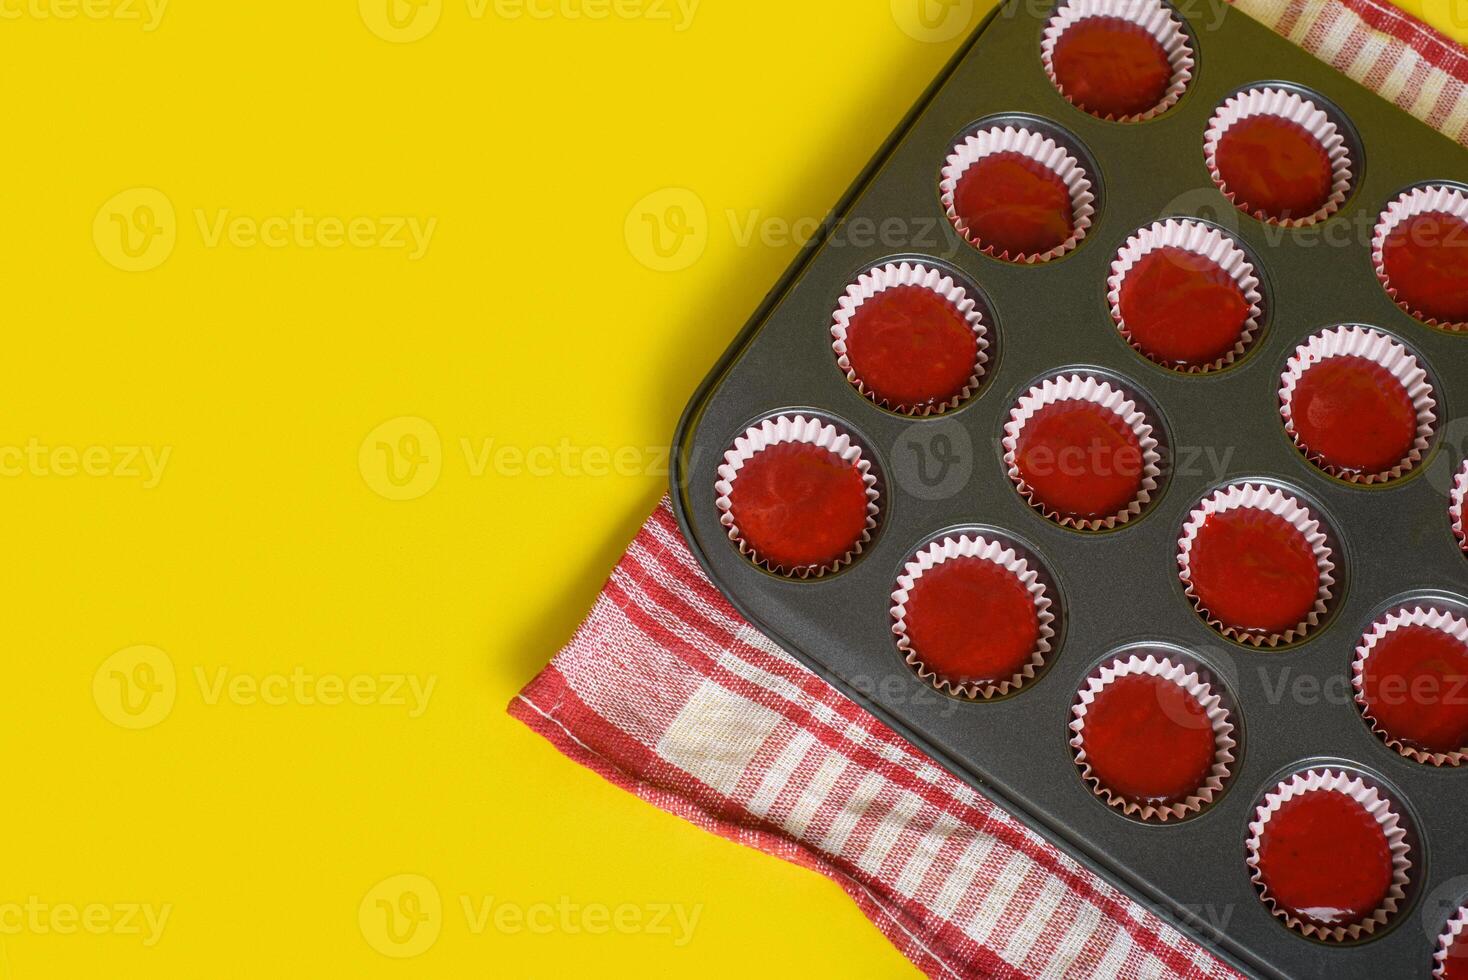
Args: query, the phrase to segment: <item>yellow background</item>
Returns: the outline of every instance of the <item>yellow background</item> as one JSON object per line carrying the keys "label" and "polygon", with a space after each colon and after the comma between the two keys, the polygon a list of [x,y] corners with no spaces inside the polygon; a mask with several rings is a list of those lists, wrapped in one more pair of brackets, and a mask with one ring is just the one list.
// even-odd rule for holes
{"label": "yellow background", "polygon": [[[570,763],[503,713],[507,703],[566,640],[665,483],[664,445],[685,399],[797,250],[787,223],[811,225],[831,204],[983,11],[966,3],[924,38],[906,0],[703,0],[688,23],[671,0],[622,0],[599,20],[578,0],[494,1],[476,18],[471,0],[427,0],[388,24],[380,0],[226,3],[174,0],[152,26],[142,0],[4,0],[0,31],[7,169],[0,186],[5,324],[0,510],[7,546],[8,677],[0,698],[7,775],[0,874],[0,977],[423,976],[685,973],[743,977],[757,964],[851,976],[900,976],[912,969],[826,880],[691,828]],[[700,915],[691,942],[635,929],[604,935],[469,927],[464,900],[642,909],[671,904]],[[278,705],[211,687],[221,677],[273,685],[297,672],[343,686],[401,674],[436,685],[420,717],[399,703],[313,704],[295,688]],[[380,954],[374,901],[403,874],[423,875],[442,903],[432,943],[405,960]],[[61,934],[70,914],[120,915],[130,902],[170,913],[158,942],[121,927]],[[330,222],[366,217],[352,245],[294,232],[251,245],[250,231],[297,212]],[[437,220],[425,254],[385,246],[391,218]],[[1465,22],[1456,0],[1424,0],[1440,26]],[[170,454],[158,480],[148,477],[141,451]],[[652,251],[648,221],[664,221],[665,253]],[[245,219],[235,234],[212,235],[220,217]],[[389,480],[382,444],[394,452],[402,487]],[[42,931],[12,916],[39,904]]]}

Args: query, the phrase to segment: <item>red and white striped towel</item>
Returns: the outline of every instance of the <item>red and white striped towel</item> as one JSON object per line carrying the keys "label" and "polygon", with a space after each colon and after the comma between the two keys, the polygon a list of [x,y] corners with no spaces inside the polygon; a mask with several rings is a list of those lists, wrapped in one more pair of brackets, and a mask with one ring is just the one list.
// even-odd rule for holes
{"label": "red and white striped towel", "polygon": [[[1234,977],[1233,970],[945,772],[746,623],[702,574],[664,500],[637,536],[569,646],[511,703],[510,711],[572,758],[651,802],[714,832],[823,873],[839,883],[880,930],[921,969],[933,977]],[[1468,143],[1468,57],[1460,47],[1399,11],[1367,0],[1241,0],[1245,11],[1454,138]]]}

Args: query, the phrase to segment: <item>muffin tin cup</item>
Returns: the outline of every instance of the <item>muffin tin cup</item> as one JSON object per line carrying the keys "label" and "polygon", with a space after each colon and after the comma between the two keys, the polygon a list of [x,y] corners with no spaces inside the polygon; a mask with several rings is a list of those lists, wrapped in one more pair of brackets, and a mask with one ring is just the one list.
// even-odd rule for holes
{"label": "muffin tin cup", "polygon": [[1091,112],[1074,102],[1064,89],[1054,70],[1053,59],[1056,46],[1065,32],[1083,20],[1094,17],[1115,17],[1135,24],[1157,40],[1166,54],[1172,70],[1172,76],[1163,96],[1155,106],[1142,113],[1121,115],[1090,113],[1108,121],[1131,123],[1149,120],[1170,109],[1181,99],[1192,79],[1195,61],[1191,40],[1180,22],[1167,6],[1157,0],[1072,0],[1056,11],[1044,30],[1041,46],[1042,65],[1051,82],[1066,100],[1084,111]]}
{"label": "muffin tin cup", "polygon": [[[820,578],[838,571],[855,561],[871,541],[880,515],[880,494],[870,460],[866,458],[860,445],[836,426],[816,418],[802,415],[779,415],[748,428],[725,454],[717,473],[715,504],[728,537],[745,557],[757,565],[777,575],[802,579]],[[743,466],[760,452],[770,447],[785,443],[805,443],[830,451],[857,468],[865,485],[867,498],[867,514],[866,525],[859,540],[842,558],[825,566],[805,566],[789,569],[765,559],[742,538],[732,512],[731,495]]]}
{"label": "muffin tin cup", "polygon": [[[906,563],[891,595],[892,634],[905,661],[921,679],[943,693],[970,700],[985,700],[1005,697],[1023,688],[1045,667],[1056,635],[1053,600],[1037,569],[1004,542],[977,533],[945,537],[923,548]],[[976,558],[993,563],[1011,574],[1023,585],[1033,601],[1037,615],[1039,639],[1027,663],[1009,678],[991,683],[956,684],[929,669],[913,646],[908,634],[907,603],[914,587],[926,572],[943,563],[958,558]]]}
{"label": "muffin tin cup", "polygon": [[[890,263],[870,269],[848,286],[835,311],[831,329],[832,345],[839,366],[848,380],[859,392],[879,406],[911,417],[925,417],[941,415],[966,403],[981,386],[989,359],[989,332],[977,299],[943,270],[920,263],[904,262]],[[929,290],[949,303],[968,323],[974,334],[978,349],[973,373],[959,393],[945,402],[910,409],[898,407],[869,389],[851,364],[847,341],[851,322],[865,302],[887,290],[904,286],[918,287]]]}
{"label": "muffin tin cup", "polygon": [[[1211,804],[1222,791],[1231,774],[1238,743],[1234,736],[1235,727],[1221,697],[1195,670],[1168,658],[1158,658],[1150,654],[1144,658],[1135,655],[1107,663],[1088,677],[1072,710],[1070,745],[1083,778],[1096,796],[1125,815],[1146,822],[1164,822],[1187,819]],[[1201,786],[1180,803],[1168,804],[1141,803],[1112,792],[1093,772],[1085,751],[1085,728],[1089,708],[1104,689],[1120,677],[1150,675],[1170,681],[1189,694],[1203,709],[1212,727],[1215,744],[1214,763]]]}
{"label": "muffin tin cup", "polygon": [[[987,255],[1005,261],[1026,264],[1043,263],[1063,256],[1076,248],[1090,229],[1095,211],[1092,180],[1076,157],[1054,140],[1040,132],[1019,126],[1003,125],[981,129],[968,135],[951,150],[941,171],[941,201],[948,219],[967,242]],[[1055,174],[1067,187],[1071,199],[1073,231],[1070,237],[1060,245],[1038,254],[1014,254],[982,242],[957,212],[955,198],[959,182],[972,166],[985,157],[1004,152],[1019,153]]]}
{"label": "muffin tin cup", "polygon": [[1424,627],[1438,631],[1468,646],[1468,621],[1446,610],[1419,607],[1408,609],[1398,608],[1378,619],[1366,632],[1357,648],[1352,668],[1352,682],[1355,700],[1371,730],[1389,746],[1405,757],[1426,765],[1441,767],[1458,767],[1468,758],[1468,745],[1452,752],[1434,752],[1422,750],[1401,742],[1379,725],[1366,704],[1364,675],[1370,658],[1381,641],[1394,631],[1409,627]]}
{"label": "muffin tin cup", "polygon": [[[1073,374],[1047,380],[1032,388],[1018,400],[1004,429],[1004,462],[1011,480],[1026,501],[1048,519],[1062,526],[1088,531],[1107,530],[1122,526],[1141,514],[1157,490],[1161,474],[1161,456],[1153,425],[1135,400],[1105,380],[1091,375]],[[1062,514],[1045,505],[1023,479],[1018,464],[1018,443],[1025,427],[1036,414],[1050,405],[1071,400],[1091,403],[1116,416],[1134,433],[1142,452],[1141,486],[1137,495],[1124,509],[1108,517],[1096,519],[1078,518]]]}
{"label": "muffin tin cup", "polygon": [[[1284,491],[1273,487],[1247,483],[1230,486],[1217,491],[1200,502],[1190,514],[1179,543],[1178,563],[1185,592],[1197,610],[1216,631],[1233,640],[1259,648],[1274,648],[1296,642],[1311,633],[1326,616],[1334,596],[1336,563],[1323,524],[1303,503]],[[1249,508],[1257,509],[1283,518],[1299,531],[1314,552],[1320,576],[1320,586],[1316,601],[1307,618],[1285,633],[1265,635],[1225,624],[1208,611],[1194,590],[1191,563],[1193,545],[1206,520],[1214,514]]]}
{"label": "muffin tin cup", "polygon": [[[1352,483],[1371,485],[1398,479],[1415,468],[1427,453],[1437,425],[1437,400],[1426,370],[1416,356],[1392,337],[1371,328],[1353,325],[1333,328],[1313,336],[1292,355],[1281,381],[1281,412],[1287,433],[1312,463],[1328,474]],[[1390,469],[1379,473],[1361,474],[1341,469],[1312,452],[1298,439],[1293,420],[1293,398],[1300,381],[1312,368],[1331,358],[1345,356],[1360,357],[1382,367],[1400,383],[1412,401],[1418,423],[1414,444],[1406,457]]]}
{"label": "muffin tin cup", "polygon": [[1468,512],[1468,461],[1465,461],[1458,473],[1450,494],[1450,509],[1449,514],[1453,531],[1463,551],[1468,555],[1468,528],[1465,528],[1465,512]]}
{"label": "muffin tin cup", "polygon": [[[1261,221],[1286,227],[1306,227],[1325,221],[1338,211],[1348,197],[1354,180],[1353,165],[1345,136],[1330,115],[1304,96],[1284,89],[1265,86],[1246,90],[1228,99],[1215,113],[1206,130],[1204,146],[1206,163],[1214,183],[1235,206]],[[1217,155],[1220,142],[1228,130],[1239,121],[1258,115],[1272,115],[1299,125],[1315,138],[1327,155],[1332,169],[1332,185],[1326,201],[1316,212],[1303,218],[1277,219],[1263,212],[1246,210],[1229,189],[1217,166]]]}
{"label": "muffin tin cup", "polygon": [[1121,290],[1126,277],[1145,256],[1164,247],[1178,248],[1206,258],[1228,275],[1239,288],[1250,308],[1237,343],[1231,351],[1207,364],[1178,367],[1168,364],[1162,365],[1182,373],[1197,374],[1220,370],[1231,365],[1246,353],[1258,335],[1263,317],[1261,283],[1251,258],[1232,238],[1210,225],[1192,219],[1170,218],[1139,230],[1128,239],[1112,263],[1107,295],[1112,319],[1124,338],[1141,354],[1158,363],[1133,341],[1121,311]]}
{"label": "muffin tin cup", "polygon": [[1447,974],[1448,962],[1458,941],[1468,929],[1468,906],[1459,908],[1455,914],[1448,920],[1439,936],[1433,959],[1434,964],[1433,977],[1437,980],[1444,980]]}
{"label": "muffin tin cup", "polygon": [[[1326,768],[1298,773],[1274,787],[1257,808],[1250,824],[1246,860],[1253,881],[1265,905],[1291,929],[1306,937],[1332,943],[1360,940],[1370,936],[1388,923],[1405,901],[1412,866],[1406,828],[1392,801],[1380,790],[1345,772]],[[1282,908],[1270,894],[1259,869],[1259,849],[1268,824],[1284,803],[1299,796],[1318,791],[1341,793],[1358,803],[1376,820],[1387,840],[1392,862],[1392,881],[1387,895],[1380,907],[1362,921],[1343,926],[1323,926],[1301,920]]]}
{"label": "muffin tin cup", "polygon": [[[1378,279],[1387,292],[1405,312],[1424,323],[1451,332],[1468,332],[1468,321],[1444,321],[1426,314],[1403,301],[1392,284],[1385,268],[1384,251],[1387,238],[1404,222],[1426,213],[1444,213],[1468,223],[1468,194],[1459,188],[1443,185],[1429,185],[1410,189],[1391,202],[1382,213],[1375,228],[1371,244],[1373,265]],[[1462,246],[1468,249],[1468,240]]]}

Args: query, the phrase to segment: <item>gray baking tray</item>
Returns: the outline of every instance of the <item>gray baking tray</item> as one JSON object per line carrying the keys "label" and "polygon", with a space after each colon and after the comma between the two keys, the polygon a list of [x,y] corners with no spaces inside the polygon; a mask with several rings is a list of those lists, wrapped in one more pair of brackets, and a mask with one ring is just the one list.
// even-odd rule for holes
{"label": "gray baking tray", "polygon": [[[1468,769],[1432,770],[1401,757],[1370,733],[1349,697],[1348,674],[1358,636],[1385,607],[1408,596],[1464,609],[1468,567],[1446,517],[1451,476],[1468,446],[1468,339],[1419,324],[1391,301],[1373,274],[1369,233],[1384,206],[1410,185],[1468,178],[1468,152],[1228,6],[1204,1],[1177,7],[1193,37],[1198,69],[1180,104],[1146,124],[1116,124],[1094,118],[1064,102],[1040,68],[1040,35],[1053,7],[1021,2],[1002,6],[981,25],[854,184],[696,393],[676,431],[673,500],[684,533],[710,578],[751,622],[959,777],[1243,971],[1265,977],[1429,977],[1437,935],[1468,892]],[[1292,933],[1259,902],[1243,859],[1248,820],[1264,791],[1295,769],[1327,761],[1385,786],[1404,806],[1414,833],[1413,887],[1391,925],[1364,942],[1329,946]],[[1102,659],[1140,643],[1187,654],[1223,683],[1242,731],[1240,756],[1225,794],[1204,813],[1179,825],[1143,825],[1105,806],[1082,783],[1068,744],[1070,710],[1079,686]],[[1041,559],[1060,595],[1062,632],[1046,673],[1011,699],[973,704],[939,695],[904,664],[891,635],[890,595],[901,568],[916,550],[949,529],[997,532]],[[1223,639],[1196,615],[1177,580],[1176,541],[1190,508],[1211,489],[1245,478],[1287,486],[1321,511],[1337,536],[1345,572],[1330,619],[1302,643],[1263,653]],[[716,469],[735,437],[765,417],[796,411],[838,423],[864,446],[880,478],[884,512],[874,540],[854,566],[822,579],[798,582],[768,574],[741,557],[721,526],[715,503]],[[1066,366],[1100,370],[1154,405],[1173,453],[1160,498],[1143,517],[1110,534],[1083,534],[1051,524],[1024,503],[1007,478],[998,442],[1011,405],[1034,381]],[[1323,475],[1296,451],[1280,424],[1277,389],[1288,356],[1310,333],[1345,322],[1371,325],[1395,336],[1426,361],[1438,391],[1440,424],[1430,458],[1407,479],[1384,488],[1354,488]],[[958,411],[922,421],[887,413],[861,396],[837,369],[828,330],[847,283],[872,266],[903,257],[938,264],[977,290],[994,345],[982,392]],[[1245,359],[1207,377],[1177,375],[1138,356],[1118,334],[1107,315],[1106,280],[1114,253],[1136,229],[1170,215],[1202,218],[1222,226],[1253,254],[1265,288],[1265,331]],[[1025,267],[988,258],[961,240],[945,218],[937,189],[943,159],[967,130],[1003,117],[1024,117],[1074,145],[1098,187],[1095,223],[1077,250],[1059,260]],[[1316,228],[1285,232],[1238,213],[1213,186],[1203,161],[1203,133],[1215,107],[1239,89],[1266,82],[1301,86],[1344,119],[1357,163],[1355,188],[1339,214]]]}

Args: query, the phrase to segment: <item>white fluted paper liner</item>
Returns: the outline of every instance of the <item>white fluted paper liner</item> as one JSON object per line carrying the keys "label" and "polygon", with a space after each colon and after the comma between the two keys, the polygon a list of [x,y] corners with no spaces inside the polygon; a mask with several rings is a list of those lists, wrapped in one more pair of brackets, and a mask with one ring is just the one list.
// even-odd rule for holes
{"label": "white fluted paper liner", "polygon": [[[1277,785],[1257,808],[1249,829],[1246,860],[1262,900],[1274,915],[1284,920],[1290,928],[1310,938],[1336,942],[1361,939],[1384,925],[1404,902],[1412,864],[1406,830],[1390,799],[1377,789],[1344,772],[1327,769],[1312,769],[1295,775]],[[1361,922],[1342,926],[1322,926],[1303,921],[1279,907],[1263,882],[1259,866],[1259,851],[1267,825],[1285,803],[1297,797],[1319,791],[1342,793],[1355,801],[1378,823],[1387,841],[1393,869],[1393,882],[1380,908]]]}
{"label": "white fluted paper liner", "polygon": [[[1414,468],[1424,457],[1430,445],[1437,421],[1435,393],[1426,371],[1415,356],[1401,344],[1387,335],[1366,327],[1352,325],[1332,328],[1316,335],[1299,347],[1290,359],[1281,384],[1281,410],[1286,430],[1299,448],[1319,468],[1332,475],[1351,482],[1370,485],[1397,479]],[[1370,474],[1359,474],[1345,471],[1309,451],[1296,432],[1293,417],[1293,398],[1300,381],[1310,369],[1331,357],[1359,356],[1383,367],[1400,383],[1413,403],[1418,422],[1416,438],[1408,455],[1387,471]]]}
{"label": "white fluted paper liner", "polygon": [[[1200,613],[1214,629],[1235,640],[1255,646],[1272,648],[1296,641],[1317,626],[1328,610],[1335,586],[1333,553],[1321,523],[1297,498],[1278,489],[1262,485],[1240,484],[1222,489],[1203,499],[1191,513],[1179,543],[1180,577],[1189,598]],[[1192,581],[1191,556],[1193,545],[1206,520],[1214,514],[1251,508],[1279,516],[1291,524],[1302,534],[1314,553],[1320,573],[1320,587],[1316,602],[1304,621],[1282,634],[1266,635],[1233,627],[1223,623],[1206,609],[1194,589]]]}
{"label": "white fluted paper liner", "polygon": [[[1002,260],[1032,264],[1057,258],[1073,250],[1085,236],[1092,223],[1094,197],[1091,181],[1075,157],[1053,140],[1038,132],[1013,126],[987,128],[969,135],[950,152],[943,169],[940,187],[943,205],[949,220],[967,241],[985,253]],[[1072,208],[1072,235],[1063,243],[1043,253],[1031,255],[1013,255],[982,242],[957,213],[955,202],[956,189],[964,174],[981,159],[1002,152],[1016,152],[1028,157],[1056,174],[1068,187]]]}
{"label": "white fluted paper liner", "polygon": [[[823,576],[851,564],[870,541],[879,513],[879,493],[870,462],[850,436],[831,424],[801,415],[781,415],[746,430],[725,454],[723,464],[718,467],[715,487],[721,524],[727,529],[728,537],[748,559],[772,572],[804,579]],[[788,568],[765,560],[742,538],[732,513],[731,494],[740,472],[746,463],[764,449],[784,443],[806,443],[829,451],[858,468],[866,488],[867,502],[866,525],[861,537],[842,558],[828,565]]]}
{"label": "white fluted paper liner", "polygon": [[[1151,500],[1160,476],[1161,457],[1152,424],[1134,400],[1104,380],[1088,375],[1076,374],[1049,379],[1030,389],[1016,404],[1005,427],[1002,443],[1005,451],[1004,460],[1010,478],[1026,501],[1048,519],[1067,527],[1088,530],[1111,529],[1124,524],[1140,514]],[[1136,497],[1118,513],[1099,519],[1078,518],[1059,513],[1046,506],[1022,478],[1018,464],[1018,443],[1024,428],[1032,418],[1047,406],[1070,400],[1090,402],[1116,415],[1135,434],[1142,453],[1141,485]]]}
{"label": "white fluted paper liner", "polygon": [[[1127,815],[1146,821],[1166,822],[1170,819],[1183,819],[1200,811],[1220,793],[1234,763],[1237,743],[1233,736],[1235,729],[1219,696],[1197,672],[1171,659],[1149,655],[1144,658],[1134,655],[1125,660],[1113,661],[1088,678],[1072,710],[1073,719],[1068,728],[1074,733],[1070,741],[1080,773],[1098,797]],[[1180,803],[1160,805],[1138,802],[1116,794],[1094,774],[1086,755],[1084,733],[1089,708],[1104,689],[1119,678],[1136,675],[1150,675],[1170,681],[1188,693],[1202,708],[1213,730],[1215,745],[1214,764],[1201,786]]]}
{"label": "white fluted paper liner", "polygon": [[1448,960],[1456,943],[1468,927],[1468,906],[1463,906],[1449,919],[1439,937],[1434,958],[1435,968],[1433,974],[1434,980],[1444,980],[1448,966]]}
{"label": "white fluted paper liner", "polygon": [[[1055,632],[1051,598],[1037,571],[1010,547],[976,534],[947,537],[928,546],[908,561],[898,579],[892,598],[893,634],[907,664],[915,669],[920,677],[941,691],[969,699],[986,699],[1006,695],[1017,690],[1034,678],[1050,653]],[[993,683],[957,685],[928,669],[909,639],[906,618],[906,605],[914,587],[926,572],[938,565],[955,558],[976,558],[993,563],[1008,571],[1026,588],[1035,605],[1039,638],[1029,661],[1010,678]]]}
{"label": "white fluted paper liner", "polygon": [[1324,221],[1338,211],[1348,196],[1353,180],[1353,164],[1344,136],[1329,115],[1310,101],[1293,92],[1267,87],[1245,91],[1229,98],[1213,116],[1205,135],[1205,159],[1213,181],[1231,202],[1238,204],[1219,172],[1216,161],[1219,142],[1230,127],[1243,119],[1258,115],[1274,115],[1299,125],[1312,135],[1325,151],[1333,171],[1332,187],[1326,202],[1313,214],[1300,218],[1275,219],[1261,212],[1248,212],[1260,220],[1286,227],[1304,227]]}
{"label": "white fluted paper liner", "polygon": [[[1192,365],[1174,369],[1186,373],[1204,373],[1228,366],[1245,353],[1257,334],[1263,313],[1259,278],[1247,254],[1228,236],[1217,229],[1198,221],[1174,218],[1158,222],[1141,229],[1129,238],[1112,263],[1108,284],[1108,300],[1113,321],[1130,344],[1131,338],[1121,310],[1120,289],[1127,274],[1151,252],[1166,247],[1178,248],[1204,257],[1222,269],[1238,287],[1250,308],[1235,348],[1207,365]],[[1131,345],[1141,353],[1148,354],[1135,344]]]}
{"label": "white fluted paper liner", "polygon": [[[1387,274],[1384,263],[1384,251],[1386,240],[1404,222],[1423,214],[1432,213],[1444,213],[1468,223],[1468,195],[1456,188],[1438,185],[1414,188],[1404,193],[1388,205],[1380,217],[1374,231],[1372,242],[1372,258],[1377,277],[1393,300],[1408,314],[1429,325],[1452,331],[1468,331],[1468,322],[1447,322],[1425,315],[1400,299]],[[1468,249],[1468,241],[1464,241],[1461,246]]]}
{"label": "white fluted paper liner", "polygon": [[1468,553],[1468,528],[1465,528],[1465,510],[1468,510],[1468,461],[1465,461],[1457,476],[1454,486],[1451,492],[1450,515],[1453,531],[1464,551]]}
{"label": "white fluted paper liner", "polygon": [[[941,270],[918,263],[889,263],[869,270],[848,286],[834,314],[831,333],[838,364],[851,384],[866,397],[884,407],[912,416],[924,417],[942,414],[966,402],[980,385],[987,365],[989,341],[985,324],[976,300],[950,276]],[[958,394],[944,403],[910,408],[895,406],[866,387],[850,361],[847,343],[850,324],[863,304],[884,291],[903,286],[913,286],[927,289],[947,301],[968,323],[974,334],[978,349],[973,374]]]}
{"label": "white fluted paper liner", "polygon": [[1460,766],[1468,756],[1468,745],[1449,753],[1425,751],[1402,743],[1379,725],[1366,703],[1364,674],[1369,661],[1377,646],[1389,635],[1397,630],[1410,627],[1423,627],[1438,631],[1468,646],[1468,621],[1443,610],[1416,607],[1397,609],[1375,622],[1358,644],[1353,665],[1353,683],[1355,698],[1372,730],[1390,746],[1404,756],[1420,763],[1438,766]]}
{"label": "white fluted paper liner", "polygon": [[1171,80],[1159,103],[1144,113],[1121,115],[1091,113],[1111,121],[1124,122],[1139,122],[1151,119],[1174,106],[1186,90],[1192,77],[1195,61],[1190,41],[1181,24],[1168,8],[1158,0],[1071,0],[1052,16],[1042,36],[1041,53],[1042,63],[1047,75],[1062,95],[1075,104],[1058,80],[1053,67],[1054,50],[1061,36],[1076,23],[1091,17],[1116,17],[1136,24],[1157,40],[1165,52],[1172,70]]}

